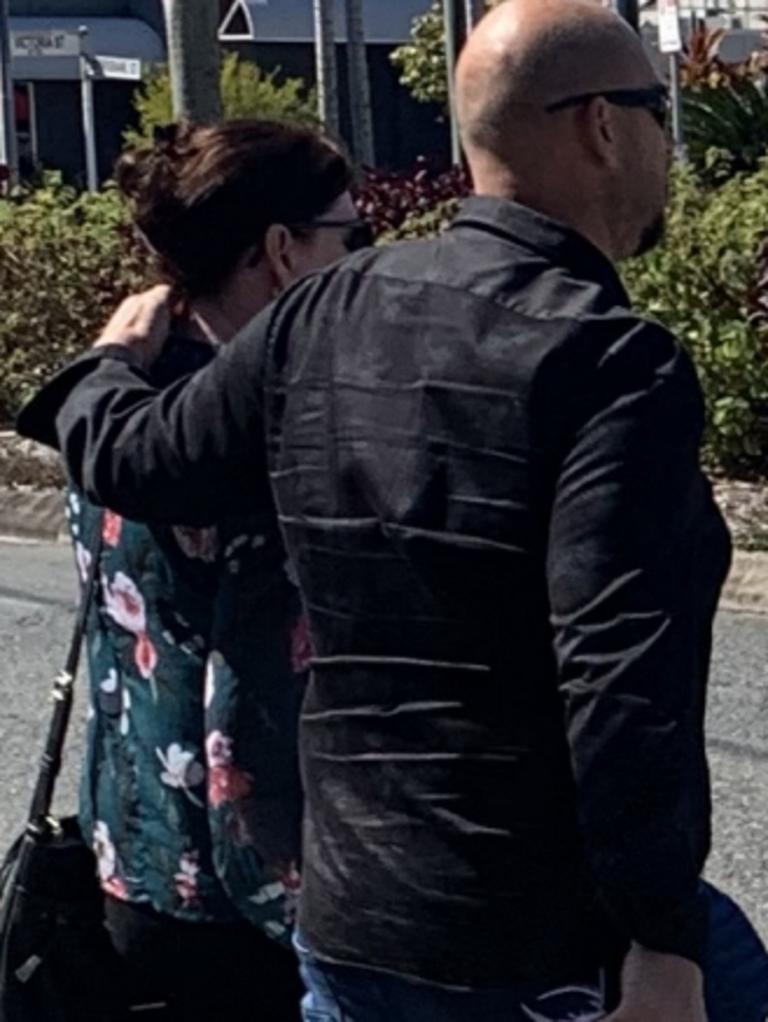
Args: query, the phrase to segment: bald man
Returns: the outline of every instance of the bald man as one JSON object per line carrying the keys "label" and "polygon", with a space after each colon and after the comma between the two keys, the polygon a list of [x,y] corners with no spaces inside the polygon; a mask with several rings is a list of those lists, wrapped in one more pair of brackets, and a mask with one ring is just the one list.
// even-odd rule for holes
{"label": "bald man", "polygon": [[301,725],[301,756],[307,797],[303,886],[297,942],[308,987],[306,1022],[703,1022],[702,975],[708,913],[699,878],[709,849],[709,793],[702,727],[712,619],[729,560],[729,538],[698,462],[704,410],[691,360],[671,335],[633,311],[612,262],[647,249],[662,234],[668,158],[667,97],[634,34],[608,11],[578,0],[507,0],[481,23],[462,55],[458,82],[462,131],[477,190],[444,237],[360,254],[294,288],[188,384],[158,396],[143,375],[168,327],[164,291],[126,305],[92,354],[61,375],[21,422],[25,432],[51,440],[54,419],[71,474],[90,496],[134,518],[202,524],[270,500],[267,477],[308,612],[315,658]]}

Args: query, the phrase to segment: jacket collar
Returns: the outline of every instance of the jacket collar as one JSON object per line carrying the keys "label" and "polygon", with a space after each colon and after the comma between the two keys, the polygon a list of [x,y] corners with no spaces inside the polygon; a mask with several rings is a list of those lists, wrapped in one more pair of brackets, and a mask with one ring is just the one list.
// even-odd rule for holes
{"label": "jacket collar", "polygon": [[535,251],[552,263],[574,271],[578,276],[616,289],[624,303],[629,302],[615,266],[597,247],[577,232],[529,208],[509,200],[484,196],[472,196],[463,203],[458,215],[451,225],[451,229],[470,228],[500,235],[522,247]]}

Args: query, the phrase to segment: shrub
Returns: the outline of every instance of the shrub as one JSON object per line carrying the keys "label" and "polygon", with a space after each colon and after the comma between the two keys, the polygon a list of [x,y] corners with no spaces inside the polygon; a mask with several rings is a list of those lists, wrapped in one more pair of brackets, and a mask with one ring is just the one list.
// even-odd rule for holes
{"label": "shrub", "polygon": [[[400,83],[406,87],[417,101],[435,103],[445,112],[448,106],[448,82],[446,61],[443,10],[441,0],[435,0],[424,14],[414,19],[411,30],[411,41],[392,51],[391,60],[400,73]],[[485,6],[489,8],[495,6],[501,0],[486,0]]]}
{"label": "shrub", "polygon": [[755,171],[768,152],[768,99],[764,84],[746,81],[710,86],[688,92],[684,98],[685,137],[690,161],[704,182],[711,186],[718,186],[738,173]]}
{"label": "shrub", "polygon": [[410,236],[408,223],[421,233],[433,233],[440,218],[440,210],[444,213],[455,209],[459,200],[470,193],[469,179],[463,169],[455,168],[441,172],[435,169],[426,158],[421,157],[410,170],[399,172],[367,171],[357,199],[361,214],[373,224],[377,236],[387,240],[400,236]]}
{"label": "shrub", "polygon": [[[666,244],[654,252],[625,266],[624,275],[638,308],[664,322],[689,347],[698,368],[708,407],[706,454],[710,468],[735,477],[765,474],[765,452],[768,447],[768,251],[765,240],[768,223],[768,161],[751,175],[739,175],[715,191],[707,190],[690,167],[675,172]],[[82,197],[62,185],[59,177],[49,177],[45,188],[0,204],[0,337],[0,419],[8,422],[23,401],[53,372],[90,343],[120,298],[150,282],[152,271],[148,260],[133,238],[127,209],[114,189]],[[369,174],[359,198],[362,213],[371,218],[385,239],[431,236],[444,229],[469,185],[461,171],[435,173],[422,161],[406,174]]]}
{"label": "shrub", "polygon": [[0,204],[0,421],[9,423],[23,401],[31,395],[52,373],[91,343],[116,304],[124,296],[149,281],[148,260],[133,239],[126,209],[115,189],[108,189],[97,195],[81,195],[62,185],[60,175],[49,175],[44,188]]}
{"label": "shrub", "polygon": [[761,269],[768,218],[768,166],[764,163],[755,174],[737,176],[716,192],[706,191],[689,168],[676,170],[666,243],[651,254],[625,265],[623,274],[638,308],[664,322],[689,347],[697,366],[707,403],[709,422],[706,439],[706,457],[712,468],[734,476],[748,476],[765,472],[765,453],[768,443],[768,347],[761,317]]}
{"label": "shrub", "polygon": [[737,63],[725,63],[718,53],[726,30],[700,29],[693,34],[687,44],[681,71],[684,93],[683,105],[685,134],[690,160],[702,180],[710,186],[718,186],[738,173],[756,171],[761,159],[768,153],[768,97],[766,93],[766,71],[768,67],[768,54],[762,50]]}
{"label": "shrub", "polygon": [[391,60],[400,73],[400,82],[418,102],[435,102],[445,111],[448,105],[448,85],[444,38],[442,4],[435,1],[426,13],[414,19],[411,30],[411,41],[397,48],[391,55]]}
{"label": "shrub", "polygon": [[[240,59],[236,53],[224,56],[221,74],[221,89],[224,118],[237,119],[254,117],[315,127],[319,125],[313,93],[308,92],[302,78],[288,78],[281,81],[279,68],[267,73],[251,62]],[[173,119],[171,85],[167,68],[161,68],[146,80],[136,94],[134,102],[139,118],[139,130],[126,132],[126,141],[132,145],[152,142],[155,128],[171,123]]]}

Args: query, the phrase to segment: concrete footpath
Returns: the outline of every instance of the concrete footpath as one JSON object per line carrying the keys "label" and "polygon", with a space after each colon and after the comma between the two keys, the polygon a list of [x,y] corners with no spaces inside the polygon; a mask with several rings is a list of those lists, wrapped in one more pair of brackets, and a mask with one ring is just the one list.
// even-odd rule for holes
{"label": "concrete footpath", "polygon": [[[68,541],[65,524],[64,509],[65,500],[61,490],[52,488],[38,489],[31,486],[0,487],[0,538],[21,541]],[[721,604],[724,609],[753,613],[768,614],[768,553],[752,553],[736,550],[733,565]]]}

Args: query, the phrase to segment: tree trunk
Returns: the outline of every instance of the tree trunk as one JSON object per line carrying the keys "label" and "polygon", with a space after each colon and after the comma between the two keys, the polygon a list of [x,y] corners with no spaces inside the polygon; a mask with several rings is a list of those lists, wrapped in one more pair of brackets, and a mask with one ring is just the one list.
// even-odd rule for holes
{"label": "tree trunk", "polygon": [[334,0],[313,0],[315,27],[315,39],[318,110],[320,119],[329,133],[338,137],[340,129],[338,93],[338,73],[337,68],[334,11]]}
{"label": "tree trunk", "polygon": [[363,11],[363,0],[345,0],[347,34],[348,42],[348,75],[353,134],[353,150],[357,163],[372,168],[375,164],[375,149],[368,60]]}
{"label": "tree trunk", "polygon": [[164,4],[168,37],[169,67],[172,85],[174,118],[187,120],[196,123],[214,123],[222,118],[220,87],[220,51],[218,39],[219,5],[208,0],[164,0]]}

